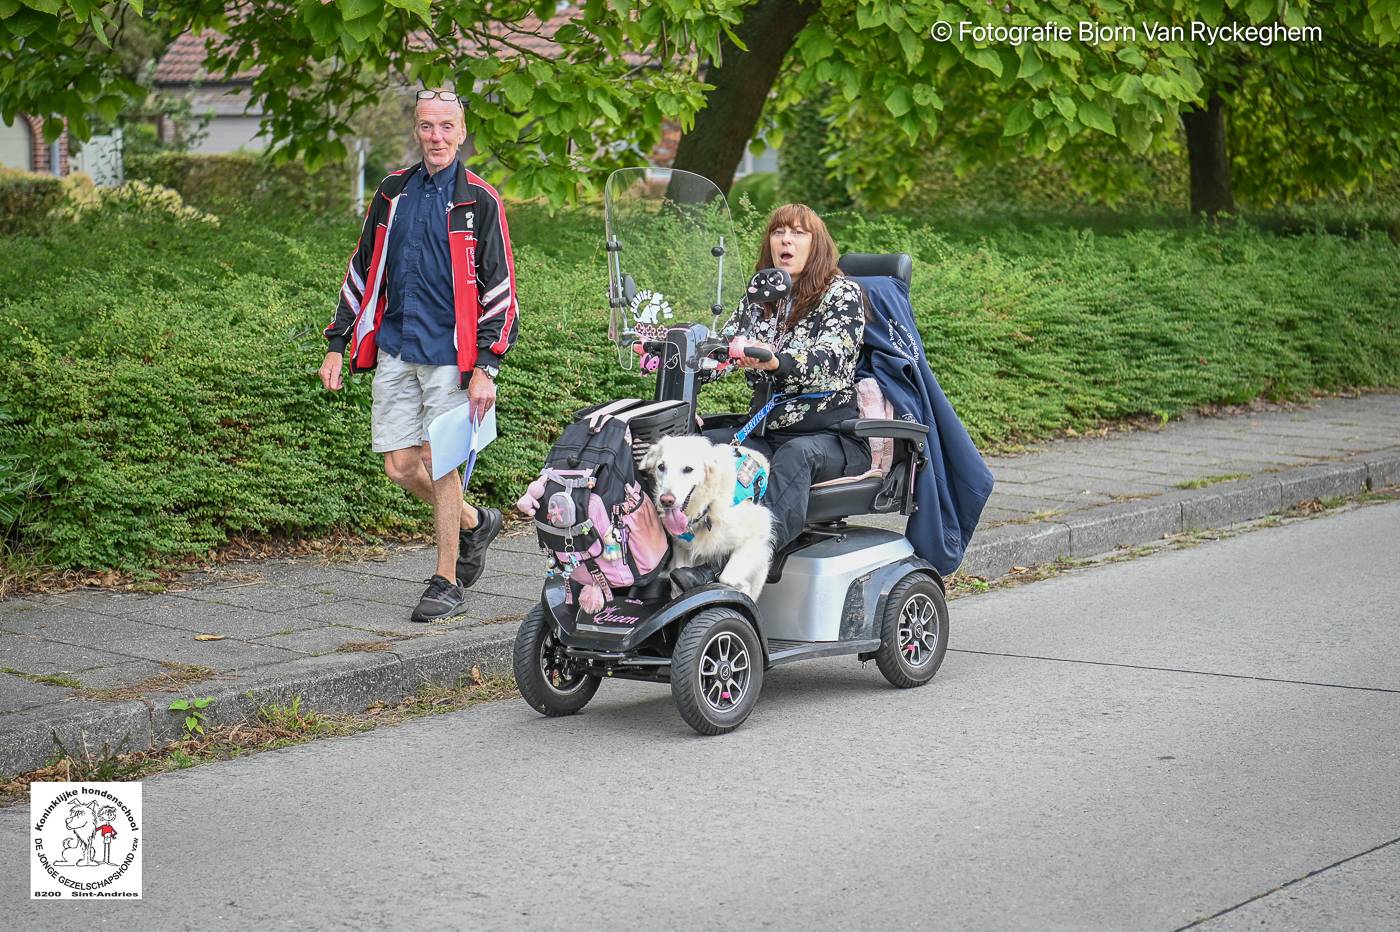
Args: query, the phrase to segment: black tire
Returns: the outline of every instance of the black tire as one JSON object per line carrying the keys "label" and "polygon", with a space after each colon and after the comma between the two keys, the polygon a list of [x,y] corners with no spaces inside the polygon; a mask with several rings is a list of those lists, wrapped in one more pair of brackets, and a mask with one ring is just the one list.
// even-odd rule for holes
{"label": "black tire", "polygon": [[880,671],[891,684],[902,689],[923,686],[932,679],[943,661],[947,649],[949,625],[946,601],[941,587],[927,575],[915,572],[897,583],[887,598],[881,619],[881,645],[875,656]]}
{"label": "black tire", "polygon": [[[725,734],[739,727],[752,711],[762,687],[764,659],[756,631],[747,618],[731,608],[715,607],[701,611],[686,623],[672,654],[671,685],[674,702],[683,719],[696,731],[707,736]],[[733,694],[736,685],[740,692],[736,698]]]}
{"label": "black tire", "polygon": [[555,717],[575,714],[589,702],[599,687],[600,677],[581,673],[567,677],[560,668],[563,657],[562,647],[555,635],[543,604],[537,604],[522,621],[516,637],[513,659],[515,679],[521,695],[532,708],[546,716]]}

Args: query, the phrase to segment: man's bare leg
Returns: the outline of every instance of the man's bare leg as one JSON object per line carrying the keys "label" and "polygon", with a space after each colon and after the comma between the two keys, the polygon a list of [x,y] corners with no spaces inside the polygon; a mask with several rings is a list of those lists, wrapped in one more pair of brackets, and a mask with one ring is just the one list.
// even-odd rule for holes
{"label": "man's bare leg", "polygon": [[457,585],[457,565],[460,530],[464,521],[465,504],[461,492],[461,481],[457,471],[453,470],[433,483],[437,554],[437,574]]}
{"label": "man's bare leg", "polygon": [[[385,472],[392,481],[421,500],[436,507],[437,495],[430,471],[426,463],[430,462],[430,446],[426,444],[384,453]],[[474,507],[463,502],[459,512],[459,524],[462,529],[470,530],[476,527],[480,515]],[[439,481],[446,482],[455,478],[456,487],[460,490],[461,485],[460,472],[455,470]],[[461,497],[459,490],[458,499],[460,503]]]}

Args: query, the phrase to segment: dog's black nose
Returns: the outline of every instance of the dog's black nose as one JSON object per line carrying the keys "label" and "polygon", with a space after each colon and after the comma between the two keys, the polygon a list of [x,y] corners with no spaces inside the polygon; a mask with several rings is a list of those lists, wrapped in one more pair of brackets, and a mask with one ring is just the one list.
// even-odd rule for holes
{"label": "dog's black nose", "polygon": [[669,493],[663,493],[658,500],[663,507],[669,508],[675,506],[675,496]]}

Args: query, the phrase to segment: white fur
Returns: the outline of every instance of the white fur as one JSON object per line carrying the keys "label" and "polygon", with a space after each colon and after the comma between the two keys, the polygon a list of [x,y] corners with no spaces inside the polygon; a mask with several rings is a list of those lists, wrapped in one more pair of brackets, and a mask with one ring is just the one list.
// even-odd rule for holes
{"label": "white fur", "polygon": [[[737,505],[732,504],[736,480],[734,453],[731,445],[717,445],[700,436],[664,437],[650,448],[640,466],[653,476],[653,498],[658,504],[665,493],[673,494],[678,507],[682,504],[695,539],[688,542],[672,536],[673,548],[672,568],[702,565],[728,557],[718,580],[756,599],[764,585],[772,558],[770,536],[773,518],[769,509],[750,500]],[[769,463],[762,455],[745,447],[743,451],[758,460],[766,471]],[[709,525],[694,523],[695,517],[704,514],[708,506]]]}

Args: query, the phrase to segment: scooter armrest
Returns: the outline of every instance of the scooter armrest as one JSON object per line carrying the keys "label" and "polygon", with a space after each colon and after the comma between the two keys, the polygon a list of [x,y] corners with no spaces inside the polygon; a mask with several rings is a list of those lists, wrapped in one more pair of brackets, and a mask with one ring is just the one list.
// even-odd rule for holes
{"label": "scooter armrest", "polygon": [[837,426],[841,432],[849,436],[861,438],[884,437],[920,442],[925,440],[929,430],[928,426],[916,422],[890,419],[869,419],[862,418],[845,420]]}

